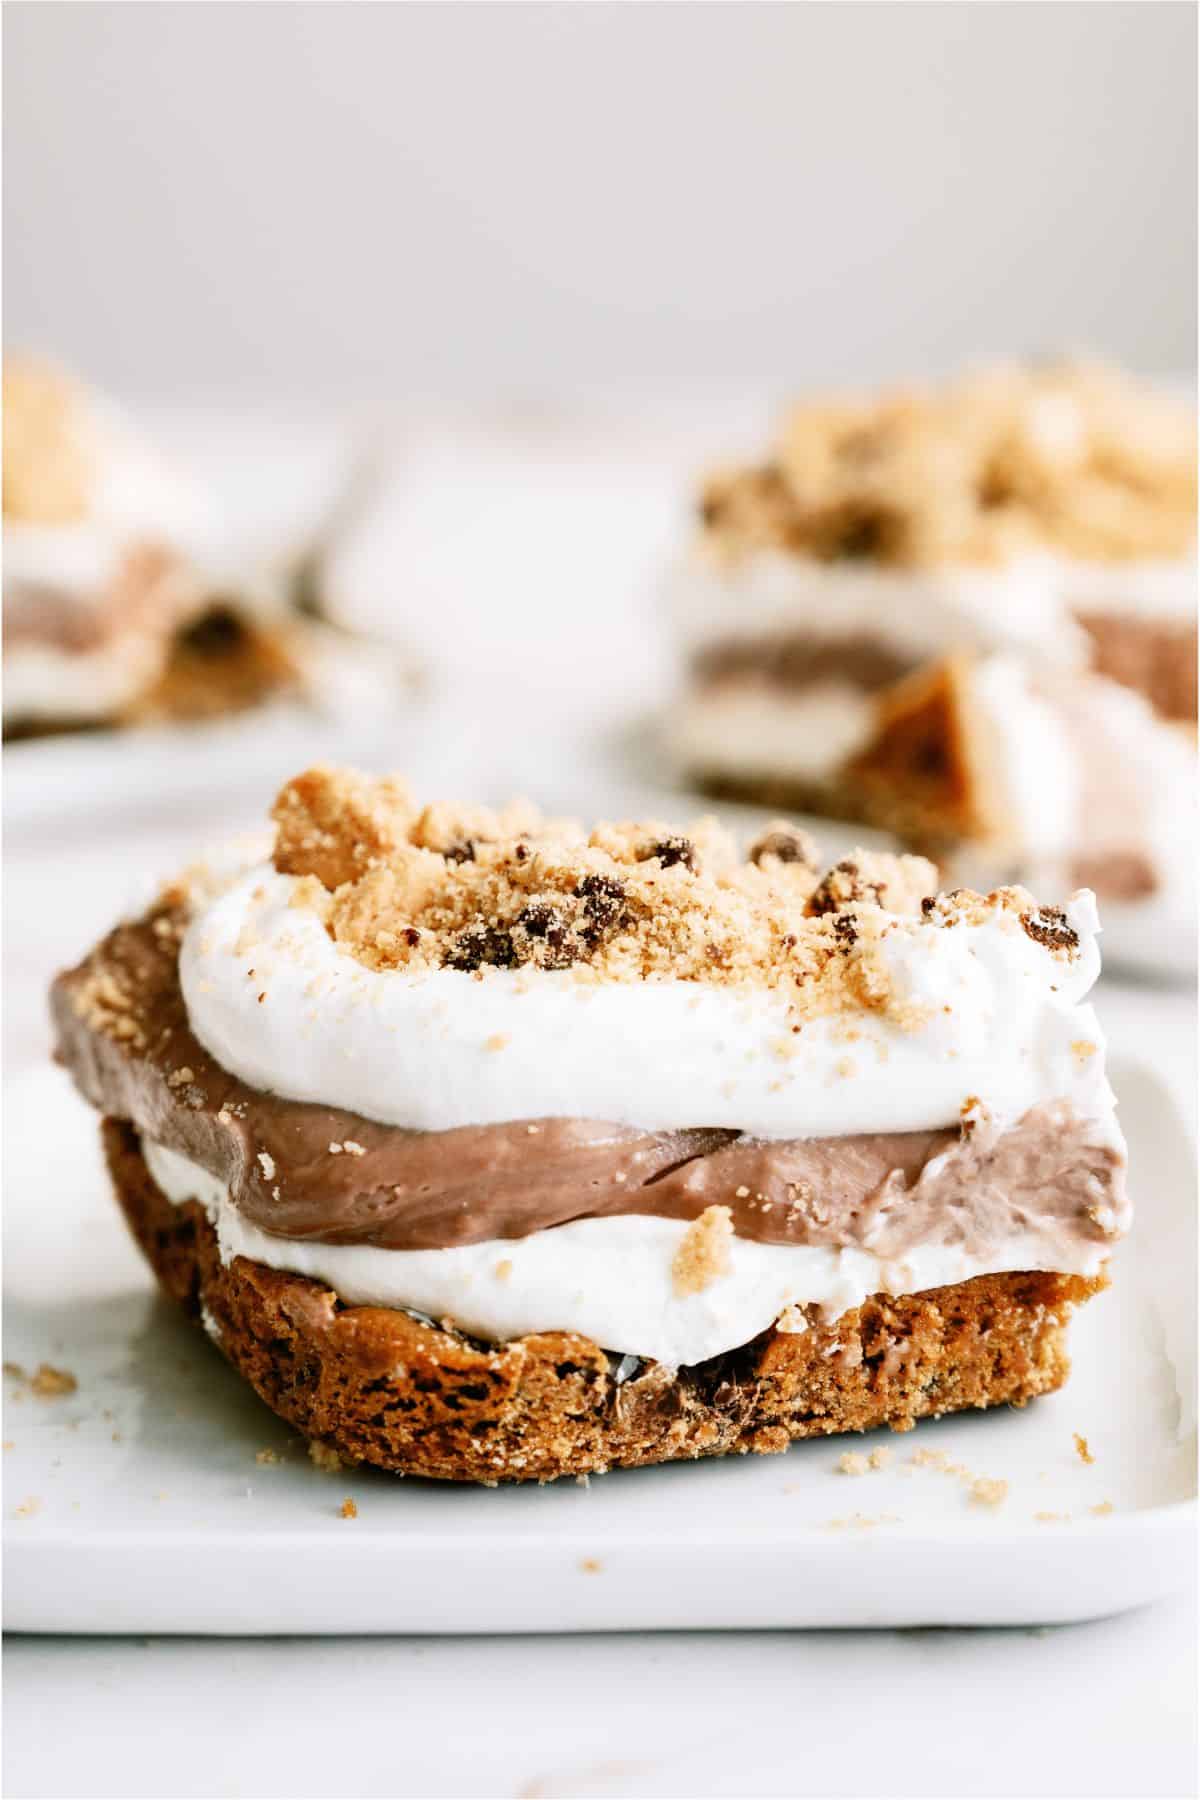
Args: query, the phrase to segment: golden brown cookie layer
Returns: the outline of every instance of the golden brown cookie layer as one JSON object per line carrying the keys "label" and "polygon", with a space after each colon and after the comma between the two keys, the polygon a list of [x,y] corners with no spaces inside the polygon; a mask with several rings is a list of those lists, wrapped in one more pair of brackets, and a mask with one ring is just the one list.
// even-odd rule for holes
{"label": "golden brown cookie layer", "polygon": [[540,1480],[703,1456],[784,1450],[793,1439],[883,1426],[906,1431],[921,1417],[1025,1401],[1060,1387],[1068,1372],[1064,1330],[1073,1306],[1103,1288],[1106,1280],[1038,1273],[998,1275],[898,1299],[878,1296],[826,1326],[813,1312],[803,1332],[769,1331],[738,1350],[678,1372],[648,1361],[617,1382],[617,1362],[589,1339],[566,1333],[542,1333],[499,1346],[484,1345],[392,1309],[343,1305],[328,1287],[242,1259],[222,1266],[213,1228],[199,1205],[173,1206],[154,1185],[130,1126],[108,1118],[102,1128],[108,1163],[129,1225],[166,1292],[205,1323],[226,1356],[274,1411],[331,1454],[402,1473],[455,1481]]}

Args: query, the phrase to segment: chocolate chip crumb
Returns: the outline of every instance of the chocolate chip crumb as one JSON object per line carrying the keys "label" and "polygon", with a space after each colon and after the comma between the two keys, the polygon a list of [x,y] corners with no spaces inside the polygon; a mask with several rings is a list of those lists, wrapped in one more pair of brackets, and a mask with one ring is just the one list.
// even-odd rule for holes
{"label": "chocolate chip crumb", "polygon": [[810,896],[808,907],[810,914],[818,917],[839,911],[849,904],[866,902],[877,905],[881,903],[881,883],[863,880],[859,862],[847,859],[836,864],[827,873]]}
{"label": "chocolate chip crumb", "polygon": [[593,873],[584,877],[575,888],[575,896],[583,902],[583,911],[587,923],[582,934],[591,940],[598,933],[609,929],[616,924],[621,915],[626,895],[624,883],[619,878]]}
{"label": "chocolate chip crumb", "polygon": [[510,968],[516,966],[516,958],[510,933],[478,922],[462,931],[447,952],[444,966],[466,972],[473,972],[483,966]]}
{"label": "chocolate chip crumb", "polygon": [[519,914],[512,928],[512,944],[518,961],[533,961],[544,968],[567,968],[577,958],[570,940],[569,922],[561,908],[546,900],[531,901]]}
{"label": "chocolate chip crumb", "polygon": [[800,828],[782,822],[772,825],[750,846],[747,860],[759,867],[766,861],[772,860],[785,864],[798,864],[814,870],[820,866],[820,851],[812,837]]}
{"label": "chocolate chip crumb", "polygon": [[639,861],[658,860],[664,869],[681,864],[694,874],[698,872],[698,862],[695,847],[690,839],[681,835],[673,835],[643,847],[639,855]]}
{"label": "chocolate chip crumb", "polygon": [[475,843],[473,839],[468,838],[454,842],[443,850],[442,854],[447,862],[458,864],[475,861]]}
{"label": "chocolate chip crumb", "polygon": [[1059,908],[1043,906],[1032,912],[1021,915],[1021,924],[1029,937],[1053,952],[1064,950],[1074,953],[1079,947],[1079,935],[1068,922],[1065,912]]}

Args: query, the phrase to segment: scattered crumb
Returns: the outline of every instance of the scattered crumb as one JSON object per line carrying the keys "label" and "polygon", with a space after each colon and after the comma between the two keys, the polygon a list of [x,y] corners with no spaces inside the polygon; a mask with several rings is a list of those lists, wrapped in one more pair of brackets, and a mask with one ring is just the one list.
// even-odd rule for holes
{"label": "scattered crumb", "polygon": [[343,1502],[340,1511],[340,1516],[344,1519],[353,1519],[358,1517],[358,1510],[355,1501],[351,1498],[347,1497]]}
{"label": "scattered crumb", "polygon": [[356,1141],[347,1139],[343,1143],[343,1149],[346,1154],[358,1157],[365,1156],[367,1153],[366,1148]]}
{"label": "scattered crumb", "polygon": [[255,1462],[260,1465],[268,1465],[281,1463],[282,1459],[277,1451],[269,1447],[256,1451]]}
{"label": "scattered crumb", "polygon": [[879,1526],[901,1523],[900,1515],[888,1513],[872,1516],[857,1513],[849,1517],[829,1519],[826,1523],[826,1528],[831,1530],[850,1529],[872,1529]]}
{"label": "scattered crumb", "polygon": [[1068,1513],[1053,1511],[1039,1511],[1034,1514],[1036,1522],[1068,1522],[1072,1516]]}
{"label": "scattered crumb", "polygon": [[508,1033],[494,1033],[485,1041],[484,1048],[490,1052],[500,1051],[511,1041]]}
{"label": "scattered crumb", "polygon": [[40,1398],[55,1398],[65,1396],[75,1392],[78,1386],[77,1378],[70,1372],[42,1362],[31,1380],[31,1388],[33,1393]]}
{"label": "scattered crumb", "polygon": [[976,1504],[993,1508],[997,1507],[1003,1503],[1008,1493],[1008,1484],[1007,1480],[982,1477],[977,1477],[971,1483],[969,1492],[971,1501]]}
{"label": "scattered crumb", "polygon": [[[78,1385],[77,1379],[71,1372],[43,1362],[31,1376],[20,1363],[6,1361],[3,1365],[4,1373],[11,1379],[26,1385],[32,1394],[41,1399],[61,1398],[77,1391]],[[15,1401],[20,1401],[24,1396],[19,1391],[10,1397]]]}
{"label": "scattered crumb", "polygon": [[679,1246],[672,1263],[672,1275],[675,1294],[681,1298],[704,1290],[730,1269],[730,1246],[734,1234],[731,1208],[714,1204],[706,1208],[703,1213],[690,1224]]}
{"label": "scattered crumb", "polygon": [[590,1557],[581,1559],[579,1566],[582,1572],[593,1574],[598,1573],[602,1571],[603,1565],[600,1559]]}
{"label": "scattered crumb", "polygon": [[338,1452],[331,1447],[317,1440],[311,1440],[308,1445],[308,1453],[315,1466],[323,1472],[330,1473],[340,1471],[344,1465]]}
{"label": "scattered crumb", "polygon": [[1090,1506],[1089,1510],[1092,1515],[1098,1517],[1110,1516],[1114,1511],[1113,1503],[1109,1500]]}
{"label": "scattered crumb", "polygon": [[1080,1460],[1087,1465],[1093,1465],[1096,1459],[1091,1451],[1086,1437],[1077,1432],[1073,1434],[1073,1440],[1076,1452]]}
{"label": "scattered crumb", "polygon": [[858,1452],[848,1451],[840,1456],[836,1465],[837,1472],[845,1475],[859,1476],[867,1474],[869,1465],[866,1456]]}
{"label": "scattered crumb", "polygon": [[513,1264],[511,1260],[506,1258],[496,1262],[494,1273],[497,1280],[507,1281],[512,1274]]}
{"label": "scattered crumb", "polygon": [[890,1448],[882,1447],[872,1450],[868,1458],[869,1466],[874,1470],[880,1470],[889,1466],[892,1461],[893,1453]]}
{"label": "scattered crumb", "polygon": [[270,1154],[265,1151],[261,1151],[256,1155],[264,1177],[269,1182],[274,1180],[276,1173],[276,1166]]}
{"label": "scattered crumb", "polygon": [[42,1504],[41,1498],[36,1496],[30,1496],[16,1506],[14,1510],[14,1516],[19,1518],[30,1517],[40,1511]]}

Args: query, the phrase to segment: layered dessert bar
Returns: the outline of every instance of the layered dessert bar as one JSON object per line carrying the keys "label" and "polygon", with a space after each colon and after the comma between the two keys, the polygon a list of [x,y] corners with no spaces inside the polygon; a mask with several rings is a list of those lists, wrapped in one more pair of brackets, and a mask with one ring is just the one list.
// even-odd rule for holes
{"label": "layered dessert bar", "polygon": [[52,990],[59,1057],[98,1112],[117,1198],[155,1273],[271,1407],[321,1448],[319,1454],[452,1481],[535,1480],[705,1455],[781,1451],[793,1440],[1029,1400],[1066,1380],[1065,1328],[1073,1307],[1106,1285],[1110,1251],[1129,1223],[1123,1144],[1089,993],[1098,969],[1096,908],[1088,892],[1051,907],[1019,889],[939,894],[923,859],[862,854],[825,869],[807,836],[780,820],[744,852],[709,820],[682,834],[656,822],[578,828],[531,811],[414,805],[401,782],[315,768],[287,784],[274,805],[275,837],[259,862],[192,869],[144,917],[119,926]]}
{"label": "layered dessert bar", "polygon": [[169,465],[112,406],[55,366],[29,357],[5,360],[3,512],[4,733],[11,738],[79,728],[202,719],[243,711],[282,696],[315,696],[330,649],[319,629],[294,613],[289,597],[259,572],[225,569],[220,552],[220,525],[209,498]]}
{"label": "layered dessert bar", "polygon": [[702,786],[724,796],[859,818],[939,854],[960,843],[985,854],[991,868],[1055,887],[1086,880],[1104,900],[1142,899],[1171,886],[1188,860],[1196,717],[1195,424],[1191,409],[1114,371],[1085,364],[987,370],[938,389],[799,408],[790,416],[769,459],[713,477],[702,492],[699,539],[672,578],[673,604],[690,672],[669,727],[676,757]]}

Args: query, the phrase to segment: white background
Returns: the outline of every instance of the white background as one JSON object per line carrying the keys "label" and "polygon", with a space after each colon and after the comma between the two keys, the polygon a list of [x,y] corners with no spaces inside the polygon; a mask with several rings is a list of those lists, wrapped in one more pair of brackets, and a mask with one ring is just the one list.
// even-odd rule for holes
{"label": "white background", "polygon": [[899,378],[986,351],[1090,346],[1152,371],[1188,372],[1195,360],[1196,183],[1195,10],[1191,4],[783,4],[29,5],[5,6],[5,305],[8,342],[41,342],[129,396],[188,390],[385,404],[420,396],[560,395],[564,387],[763,380],[778,390],[809,381]]}

